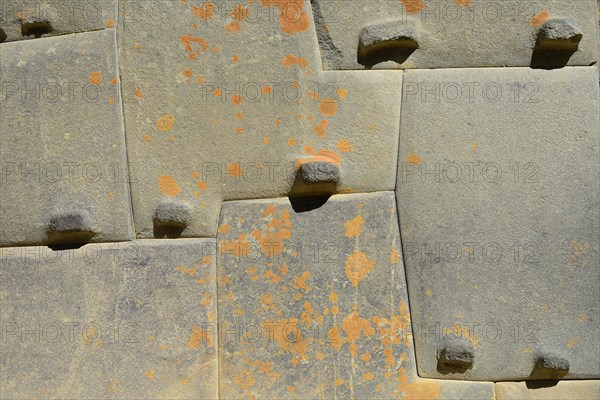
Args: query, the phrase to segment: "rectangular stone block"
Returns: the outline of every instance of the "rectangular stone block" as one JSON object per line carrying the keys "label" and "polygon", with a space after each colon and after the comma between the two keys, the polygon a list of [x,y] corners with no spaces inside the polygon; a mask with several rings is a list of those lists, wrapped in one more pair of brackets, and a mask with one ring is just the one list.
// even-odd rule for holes
{"label": "rectangular stone block", "polygon": [[[598,62],[599,50],[597,2],[593,0],[570,1],[566,0],[521,1],[517,0],[454,0],[312,0],[324,69],[414,69],[480,67],[524,67],[541,63],[560,67],[566,65],[588,66]],[[576,31],[580,34],[577,50],[562,52],[559,46],[548,53],[538,51],[538,35],[548,21],[573,19]],[[373,39],[377,39],[377,48],[365,57],[359,39],[366,33]],[[373,44],[372,39],[365,44]]]}
{"label": "rectangular stone block", "polygon": [[6,43],[0,46],[0,101],[0,160],[2,169],[0,199],[0,246],[77,243],[130,240],[133,234],[128,172],[116,54],[115,29],[38,40]]}
{"label": "rectangular stone block", "polygon": [[493,399],[493,384],[420,379],[416,373],[411,332],[411,320],[406,289],[394,196],[391,191],[371,194],[339,195],[328,198],[278,199],[224,202],[219,226],[217,274],[218,281],[220,393],[221,399],[256,398],[268,399],[351,398],[449,398]]}
{"label": "rectangular stone block", "polygon": [[[277,197],[291,194],[368,192],[394,189],[402,79],[402,71],[362,72],[323,72],[309,1],[292,2],[286,10],[282,2],[260,1],[244,4],[221,1],[210,2],[190,1],[175,4],[171,1],[128,1],[137,11],[131,16],[127,13],[120,27],[121,55],[125,95],[125,115],[130,161],[137,174],[132,186],[133,207],[138,238],[215,236],[222,200]],[[338,170],[337,181],[303,180],[299,169],[307,162],[323,162],[335,165]],[[170,223],[163,218],[165,207],[180,210]],[[286,12],[296,19],[297,24],[289,21]]]}
{"label": "rectangular stone block", "polygon": [[117,0],[3,0],[0,4],[0,43],[14,41],[61,35],[112,28],[116,26],[117,14]]}
{"label": "rectangular stone block", "polygon": [[0,321],[1,329],[0,354],[0,397],[4,399],[24,399],[41,398],[64,399],[133,398],[217,399],[216,313],[215,242],[209,239],[170,241],[139,241],[115,244],[90,244],[76,250],[52,251],[45,247],[0,248]]}
{"label": "rectangular stone block", "polygon": [[476,69],[416,70],[405,73],[397,194],[413,321],[425,335],[415,335],[419,374],[423,377],[482,380],[553,379],[588,379],[600,376],[597,346],[600,336],[598,296],[600,292],[598,234],[600,223],[598,209],[600,145],[598,74],[595,67],[574,67],[551,71],[539,71],[528,69]]}
{"label": "rectangular stone block", "polygon": [[600,398],[600,381],[594,380],[568,381],[563,380],[551,384],[541,385],[534,382],[500,382],[495,385],[496,400],[594,400]]}

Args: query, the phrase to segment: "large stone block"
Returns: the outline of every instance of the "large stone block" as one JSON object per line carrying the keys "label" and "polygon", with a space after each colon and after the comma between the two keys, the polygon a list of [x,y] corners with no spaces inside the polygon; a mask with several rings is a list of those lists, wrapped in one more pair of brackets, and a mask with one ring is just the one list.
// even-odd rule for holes
{"label": "large stone block", "polygon": [[0,42],[23,40],[81,32],[94,31],[106,28],[113,28],[116,23],[117,0],[11,0],[1,0],[0,5]]}
{"label": "large stone block", "polygon": [[[597,71],[595,67],[575,67],[551,71],[524,69],[480,69],[418,70],[405,72],[404,98],[402,116],[397,197],[412,311],[413,322],[430,335],[415,337],[419,376],[456,379],[494,380],[553,379],[557,378],[586,379],[599,377],[600,356],[597,350],[600,334],[598,297],[600,293],[598,232],[600,228],[598,208],[600,151]],[[473,347],[473,365],[448,370],[440,356],[448,334],[468,339]],[[469,349],[456,346],[457,360],[470,359]]]}
{"label": "large stone block", "polygon": [[270,399],[275,398],[402,398],[493,399],[493,384],[420,379],[416,373],[407,296],[394,196],[392,192],[369,194],[336,195],[327,199],[277,199],[227,202],[223,204],[217,241],[219,248],[217,279],[219,283],[218,301],[220,336],[219,346],[220,394],[223,399],[256,398]]}
{"label": "large stone block", "polygon": [[45,247],[0,248],[0,316],[1,324],[0,359],[0,398],[5,399],[53,398],[57,399],[151,398],[178,399],[217,399],[216,312],[215,245],[213,239],[169,241],[139,241],[116,244],[89,244],[79,249],[55,252]]}
{"label": "large stone block", "polygon": [[568,381],[563,380],[555,382],[543,384],[538,384],[535,382],[500,382],[495,385],[496,400],[597,400],[600,396],[600,381],[594,380]]}
{"label": "large stone block", "polygon": [[0,159],[2,170],[0,178],[0,246],[77,243],[128,240],[134,237],[130,201],[128,171],[118,76],[115,29],[38,40],[6,43],[0,46]]}
{"label": "large stone block", "polygon": [[[593,0],[570,1],[566,0],[523,1],[515,0],[454,0],[311,0],[316,21],[324,69],[362,69],[369,68],[394,69],[513,66],[522,67],[533,65],[559,67],[566,65],[588,66],[598,61],[598,30],[596,14],[597,3]],[[581,43],[568,51],[557,56],[554,48],[549,52],[534,51],[541,30],[544,37],[548,22],[555,19],[572,21],[582,35]],[[384,50],[365,57],[360,39],[366,31],[373,42],[387,43]]]}
{"label": "large stone block", "polygon": [[[309,3],[304,1],[282,2],[267,0],[244,4],[226,1],[148,2],[144,0],[126,2],[135,12],[127,13],[119,27],[127,138],[130,161],[137,174],[132,186],[133,207],[138,238],[161,237],[153,220],[160,205],[171,199],[190,210],[184,229],[177,234],[183,237],[215,236],[219,211],[223,200],[286,196],[290,193],[299,194],[365,192],[394,189],[395,185],[402,71],[384,71],[367,74],[360,72],[323,72]],[[311,168],[300,168],[306,163],[335,164],[339,169],[333,178],[302,173]]]}

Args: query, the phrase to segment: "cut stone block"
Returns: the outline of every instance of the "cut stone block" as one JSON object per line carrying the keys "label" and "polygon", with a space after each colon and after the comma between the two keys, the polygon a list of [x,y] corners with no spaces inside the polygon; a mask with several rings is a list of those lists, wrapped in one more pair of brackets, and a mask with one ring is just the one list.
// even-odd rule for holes
{"label": "cut stone block", "polygon": [[396,20],[390,20],[366,25],[360,32],[358,53],[357,57],[360,64],[370,67],[384,61],[394,61],[401,64],[419,47],[418,42],[418,31],[414,21],[406,21],[400,19]]}
{"label": "cut stone block", "polygon": [[302,208],[287,199],[276,199],[226,202],[223,206],[217,240],[219,257],[217,265],[219,324],[221,331],[219,344],[220,394],[221,399],[255,398],[260,399],[324,398],[339,399],[388,398],[493,399],[493,383],[419,379],[416,373],[406,289],[394,195],[391,191],[371,194],[334,195],[321,205]]}
{"label": "cut stone block", "polygon": [[0,4],[0,43],[4,41],[13,41],[31,39],[43,37],[63,35],[74,33],[100,30],[106,28],[113,28],[116,23],[117,0],[79,0],[75,1],[61,0],[3,0]]}
{"label": "cut stone block", "polygon": [[[574,67],[551,71],[527,69],[463,69],[406,71],[402,110],[397,197],[413,321],[423,334],[414,336],[419,372],[422,377],[497,381],[501,380],[548,379],[548,373],[530,376],[540,356],[559,357],[557,374],[563,374],[565,362],[570,363],[565,379],[591,379],[600,376],[600,356],[596,348],[600,338],[599,312],[600,276],[598,232],[600,228],[598,209],[600,151],[597,71],[595,67]],[[462,372],[439,371],[436,354],[445,337],[452,334],[468,339],[474,347],[473,367]]]}
{"label": "cut stone block", "polygon": [[46,247],[0,248],[0,314],[2,339],[0,343],[0,398],[7,399],[56,398],[63,399],[135,398],[217,399],[217,391],[215,243],[214,239],[162,241],[153,240],[114,244],[89,244],[79,249],[54,252]]}
{"label": "cut stone block", "polygon": [[127,162],[116,57],[115,29],[40,40],[3,43],[0,49],[0,102],[0,160],[2,169],[0,179],[0,246],[51,244],[131,240],[133,231]]}
{"label": "cut stone block", "polygon": [[548,382],[545,385],[534,382],[500,382],[495,385],[496,399],[499,400],[595,400],[600,398],[600,381],[596,380],[590,380],[570,381],[562,380],[564,381]]}
{"label": "cut stone block", "polygon": [[305,185],[300,176],[299,166],[307,162],[329,162],[339,166],[339,180],[332,193],[369,192],[394,189],[402,80],[402,71],[352,72],[323,72],[309,1],[296,1],[286,8],[285,2],[259,1],[237,5],[227,1],[202,2],[126,1],[126,6],[136,9],[135,15],[125,16],[119,30],[128,152],[136,180],[131,185],[137,237],[154,238],[153,217],[157,206],[169,198],[188,203],[192,210],[182,237],[215,236],[221,203],[226,200],[320,194],[327,191],[318,184]]}
{"label": "cut stone block", "polygon": [[[515,0],[454,0],[347,0],[311,0],[315,17],[324,70],[387,69],[416,69],[479,67],[525,67],[530,66],[539,28],[549,21],[557,18],[575,20],[583,36],[578,51],[562,61],[567,65],[588,66],[599,61],[599,45],[597,13],[597,2],[593,0],[570,1],[560,0],[546,0],[538,2]],[[363,27],[393,19],[405,23],[414,22],[419,36],[417,48],[407,54],[397,51],[397,59],[386,57],[379,59],[376,65],[365,64],[358,49]]]}
{"label": "cut stone block", "polygon": [[302,164],[301,169],[303,180],[307,183],[311,184],[314,183],[322,183],[326,182],[331,183],[336,183],[340,180],[339,173],[339,168],[334,162],[309,162]]}

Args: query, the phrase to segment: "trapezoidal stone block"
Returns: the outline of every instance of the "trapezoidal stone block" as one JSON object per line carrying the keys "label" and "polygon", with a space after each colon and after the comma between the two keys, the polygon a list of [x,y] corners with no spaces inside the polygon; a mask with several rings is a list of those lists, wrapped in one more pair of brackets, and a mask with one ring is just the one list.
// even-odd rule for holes
{"label": "trapezoidal stone block", "polygon": [[493,383],[420,379],[416,373],[409,312],[394,194],[390,191],[371,194],[336,195],[319,201],[306,198],[236,201],[223,203],[218,236],[218,280],[220,397],[224,399],[254,398],[259,399],[282,398],[402,398],[493,399]]}
{"label": "trapezoidal stone block", "polygon": [[[600,336],[598,296],[600,292],[598,231],[600,224],[597,206],[600,144],[598,76],[596,67],[574,67],[549,71],[524,68],[423,70],[405,71],[397,193],[397,197],[413,322],[424,335],[414,335],[419,372],[421,377],[496,381],[534,379],[589,379],[598,377],[600,361],[597,346]],[[440,354],[451,334],[470,341],[473,349],[457,348],[457,360],[473,360],[472,365],[454,369],[440,368]]]}
{"label": "trapezoidal stone block", "polygon": [[53,251],[45,247],[1,248],[0,311],[2,338],[0,345],[0,397],[6,399],[54,398],[61,399],[136,398],[217,399],[215,239],[188,240],[173,241],[148,240],[114,244],[89,244],[76,250]]}
{"label": "trapezoidal stone block", "polygon": [[1,182],[0,201],[0,246],[76,243],[129,240],[134,237],[129,192],[129,180],[118,77],[115,29],[39,40],[4,43],[0,49],[0,78],[1,82],[0,137]]}
{"label": "trapezoidal stone block", "polygon": [[[191,208],[188,221],[179,237],[215,236],[221,203],[225,200],[388,190],[394,190],[402,79],[402,71],[358,72],[323,72],[309,1],[280,2],[262,1],[238,5],[227,1],[203,2],[166,2],[128,1],[126,7],[134,7],[137,13],[124,17],[119,31],[128,153],[137,178],[131,185],[137,236],[144,238],[156,237],[153,220],[157,207],[169,199],[188,204]],[[305,182],[300,169],[308,163],[334,164],[338,171],[327,178],[317,168]]]}
{"label": "trapezoidal stone block", "polygon": [[[383,69],[413,69],[487,67],[524,67],[537,64],[541,67],[587,66],[598,62],[600,41],[598,36],[597,3],[593,0],[572,1],[548,0],[537,2],[525,2],[517,0],[457,0],[453,1],[433,0],[311,0],[324,69],[330,70]],[[533,55],[540,27],[554,19],[569,19],[577,24],[582,37],[577,50],[560,57],[550,57],[538,54]],[[403,30],[404,46],[399,43],[384,52],[366,58],[360,41],[366,29],[386,27],[381,21],[397,21],[392,29],[377,29],[379,39],[390,38]],[[408,26],[412,26],[410,34],[406,34]]]}
{"label": "trapezoidal stone block", "polygon": [[76,1],[54,0],[3,0],[0,4],[0,43],[5,42],[23,40],[90,31],[95,31],[116,26],[117,15],[117,0],[80,0]]}

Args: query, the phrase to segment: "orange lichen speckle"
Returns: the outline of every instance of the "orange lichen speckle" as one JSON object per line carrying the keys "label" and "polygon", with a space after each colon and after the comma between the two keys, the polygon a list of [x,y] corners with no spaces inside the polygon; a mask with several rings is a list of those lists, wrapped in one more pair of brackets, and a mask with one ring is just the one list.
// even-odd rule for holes
{"label": "orange lichen speckle", "polygon": [[94,71],[89,74],[88,79],[91,84],[97,86],[101,84],[103,80],[103,75],[101,71]]}
{"label": "orange lichen speckle", "polygon": [[342,322],[342,328],[346,336],[346,340],[349,344],[352,357],[356,358],[358,355],[358,346],[356,342],[358,340],[363,336],[371,337],[375,334],[375,330],[367,319],[360,317],[357,311],[354,311],[345,317]]}
{"label": "orange lichen speckle", "polygon": [[353,219],[349,220],[344,223],[346,237],[350,238],[355,237],[355,238],[360,237],[362,232],[361,227],[365,222],[361,215],[356,215]]}
{"label": "orange lichen speckle", "polygon": [[109,19],[105,20],[105,27],[108,28],[114,28],[115,24],[115,21],[112,19]]}
{"label": "orange lichen speckle", "polygon": [[151,140],[151,136],[147,134],[143,136],[143,140],[146,142],[150,141]]}
{"label": "orange lichen speckle", "polygon": [[347,96],[347,90],[343,88],[338,88],[337,91],[337,93],[340,98],[340,99],[345,100]]}
{"label": "orange lichen speckle", "polygon": [[167,114],[162,116],[157,120],[156,127],[160,130],[164,132],[168,132],[168,131],[172,130],[173,126],[174,126],[175,120],[174,116]]}
{"label": "orange lichen speckle", "polygon": [[295,146],[297,144],[297,140],[294,138],[289,138],[287,144],[288,142],[288,146]]}
{"label": "orange lichen speckle", "polygon": [[182,73],[184,77],[189,78],[193,75],[193,70],[191,69],[184,69]]}
{"label": "orange lichen speckle", "polygon": [[243,99],[241,95],[232,95],[230,99],[232,103],[236,106],[238,106],[242,103]]}
{"label": "orange lichen speckle", "polygon": [[319,112],[323,115],[327,117],[332,117],[337,114],[338,110],[338,103],[336,100],[329,98],[325,98],[320,104],[319,108]]}
{"label": "orange lichen speckle", "polygon": [[375,375],[373,373],[369,372],[366,373],[362,375],[363,380],[370,381],[372,381],[375,377]]}
{"label": "orange lichen speckle", "polygon": [[423,159],[419,156],[415,154],[411,153],[409,153],[407,157],[407,163],[416,164],[421,164],[422,160]]}
{"label": "orange lichen speckle", "polygon": [[279,23],[283,32],[291,35],[303,32],[307,32],[310,26],[310,17],[304,10],[304,0],[261,0],[262,5],[265,7],[276,7],[280,10]]}
{"label": "orange lichen speckle", "polygon": [[578,341],[578,338],[572,337],[570,337],[567,342],[566,346],[568,349],[572,349],[573,348],[577,345]]}
{"label": "orange lichen speckle", "polygon": [[[208,48],[208,44],[203,38],[197,37],[192,36],[187,34],[180,37],[180,41],[184,46],[184,50],[188,55],[189,58],[193,60],[194,59],[201,54],[201,51],[206,51]],[[198,45],[198,49],[194,52],[193,42]]]}
{"label": "orange lichen speckle", "polygon": [[264,137],[262,142],[264,143],[262,144],[268,145],[270,142],[270,138],[268,137]]}
{"label": "orange lichen speckle", "polygon": [[353,147],[350,142],[346,139],[342,139],[338,141],[336,145],[338,149],[341,153],[347,153],[351,151],[352,151]]}
{"label": "orange lichen speckle", "polygon": [[233,177],[240,177],[243,173],[242,168],[239,163],[235,162],[233,162],[227,166],[227,174]]}
{"label": "orange lichen speckle", "polygon": [[180,192],[180,187],[175,179],[168,175],[161,175],[159,178],[159,189],[163,195],[173,197],[177,196]]}
{"label": "orange lichen speckle", "polygon": [[354,252],[349,255],[346,261],[345,266],[345,271],[346,275],[354,287],[358,287],[358,284],[367,278],[368,274],[371,272],[374,267],[374,262],[368,259],[366,255],[359,250],[355,250]]}
{"label": "orange lichen speckle", "polygon": [[308,271],[304,271],[300,276],[294,276],[293,281],[293,286],[298,289],[305,290],[303,291],[308,292],[312,289],[308,286],[307,281],[310,277],[310,273]]}
{"label": "orange lichen speckle", "polygon": [[330,122],[327,120],[322,120],[314,127],[314,131],[317,136],[321,138],[325,138],[327,135],[327,129],[329,125]]}
{"label": "orange lichen speckle", "polygon": [[201,343],[205,341],[209,347],[212,346],[213,341],[213,337],[202,329],[198,327],[194,326],[193,331],[188,341],[188,348],[193,349],[198,349]]}
{"label": "orange lichen speckle", "polygon": [[291,55],[287,55],[282,59],[282,63],[284,67],[290,68],[294,66],[294,65],[298,65],[303,68],[306,68],[308,65],[308,61],[302,57],[295,57]]}
{"label": "orange lichen speckle", "polygon": [[214,19],[215,17],[214,13],[215,9],[215,4],[213,3],[208,3],[203,6],[198,7],[196,6],[192,6],[192,11],[194,15],[198,17],[201,21],[206,21],[209,19]]}
{"label": "orange lichen speckle", "polygon": [[539,13],[534,15],[531,19],[530,24],[535,27],[537,27],[541,26],[546,22],[548,21],[550,17],[550,13],[547,11],[543,11]]}
{"label": "orange lichen speckle", "polygon": [[145,372],[145,376],[149,379],[153,379],[155,376],[156,371],[154,369],[150,369]]}
{"label": "orange lichen speckle", "polygon": [[408,14],[412,14],[417,13],[425,9],[426,8],[426,4],[421,0],[401,0],[401,2],[404,8]]}
{"label": "orange lichen speckle", "polygon": [[262,90],[262,93],[267,94],[271,94],[273,91],[272,87],[267,85],[263,86],[261,90]]}
{"label": "orange lichen speckle", "polygon": [[139,99],[141,99],[143,96],[143,94],[140,88],[136,88],[134,91],[134,96]]}
{"label": "orange lichen speckle", "polygon": [[455,0],[455,4],[459,6],[462,5],[466,6],[464,7],[469,7],[471,3],[471,0]]}

